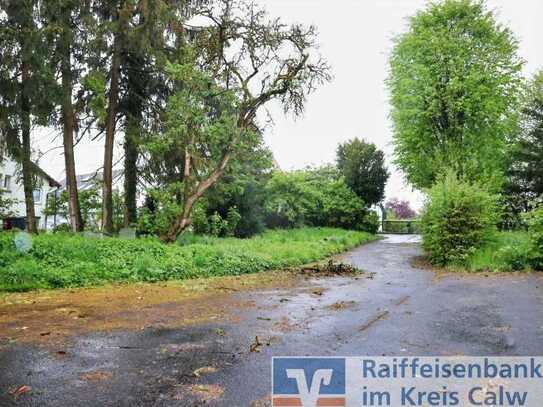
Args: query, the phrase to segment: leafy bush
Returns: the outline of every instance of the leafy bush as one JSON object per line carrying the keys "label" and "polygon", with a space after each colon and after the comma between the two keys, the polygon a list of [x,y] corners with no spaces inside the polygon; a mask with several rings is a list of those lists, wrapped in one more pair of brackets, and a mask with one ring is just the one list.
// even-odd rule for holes
{"label": "leafy bush", "polygon": [[528,214],[527,218],[528,224],[528,232],[530,240],[530,261],[533,267],[538,270],[543,270],[543,206],[542,206]]}
{"label": "leafy bush", "polygon": [[241,219],[241,216],[236,207],[231,207],[228,211],[226,219],[226,224],[224,230],[224,235],[230,237],[234,237],[239,223]]}
{"label": "leafy bush", "polygon": [[192,228],[195,234],[205,235],[209,234],[209,224],[205,206],[201,202],[194,207],[192,214]]}
{"label": "leafy bush", "polygon": [[151,235],[158,236],[166,233],[173,222],[182,209],[178,199],[182,195],[183,187],[182,183],[174,183],[165,188],[148,189],[145,204],[141,209],[138,218],[138,234],[143,235]]}
{"label": "leafy bush", "polygon": [[426,205],[422,219],[423,246],[431,262],[436,265],[465,264],[466,260],[474,251],[495,228],[498,214],[497,197],[489,193],[481,187],[461,180],[455,174],[449,173],[429,189],[429,199]]}
{"label": "leafy bush", "polygon": [[[238,154],[235,161],[232,161],[225,173],[214,186],[209,189],[199,202],[204,210],[205,224],[216,211],[224,219],[228,220],[229,227],[233,226],[233,214],[228,214],[233,210],[237,211],[241,217],[234,230],[234,237],[248,238],[264,231],[264,212],[263,208],[265,198],[264,187],[271,174],[273,167],[273,156],[271,152],[260,139],[255,139],[256,144],[246,144],[243,153]],[[198,232],[193,219],[194,232],[206,234],[210,231]],[[233,231],[227,230],[225,235],[231,235]],[[196,217],[193,211],[193,218]]]}
{"label": "leafy bush", "polygon": [[194,233],[202,235],[209,235],[215,237],[234,237],[239,223],[241,219],[241,216],[235,207],[229,208],[224,219],[216,210],[209,218],[203,205],[199,205],[193,210],[192,217],[192,226]]}
{"label": "leafy bush", "polygon": [[185,233],[178,239],[178,244],[166,245],[153,238],[143,238],[131,240],[115,238],[93,239],[71,234],[45,234],[34,237],[32,249],[27,254],[16,252],[13,242],[14,233],[0,233],[0,290],[11,291],[23,291],[32,289],[83,286],[118,281],[128,282],[139,281],[151,282],[168,280],[244,274],[297,265],[316,261],[374,239],[371,234],[328,228],[309,228],[284,231],[269,231],[250,239],[216,238]]}
{"label": "leafy bush", "polygon": [[358,229],[369,233],[376,234],[379,230],[380,224],[380,220],[379,215],[374,211],[370,210],[366,212],[366,213],[361,221],[360,221]]}
{"label": "leafy bush", "polygon": [[66,223],[61,223],[57,225],[52,229],[53,234],[54,233],[68,233],[72,231],[70,224]]}
{"label": "leafy bush", "polygon": [[289,173],[279,172],[274,173],[266,186],[266,192],[267,198],[265,203],[266,217],[266,222],[269,227],[274,228],[293,228],[302,226],[310,223],[308,219],[311,213],[315,214],[319,193],[318,189],[310,183],[307,171],[298,171]]}
{"label": "leafy bush", "polygon": [[318,169],[298,171],[289,173],[278,172],[274,173],[266,188],[267,194],[266,208],[268,226],[274,228],[280,227],[289,228],[302,226],[335,227],[356,230],[361,230],[375,233],[378,228],[378,220],[366,207],[364,202],[349,188],[342,177],[331,168],[326,167]]}
{"label": "leafy bush", "polygon": [[227,222],[217,213],[219,212],[216,212],[210,217],[209,222],[209,234],[215,237],[219,237],[223,234],[223,230],[227,227]]}
{"label": "leafy bush", "polygon": [[411,208],[409,201],[401,200],[397,198],[393,198],[386,202],[385,208],[387,212],[387,219],[394,219],[403,220],[416,219],[417,215],[416,211]]}

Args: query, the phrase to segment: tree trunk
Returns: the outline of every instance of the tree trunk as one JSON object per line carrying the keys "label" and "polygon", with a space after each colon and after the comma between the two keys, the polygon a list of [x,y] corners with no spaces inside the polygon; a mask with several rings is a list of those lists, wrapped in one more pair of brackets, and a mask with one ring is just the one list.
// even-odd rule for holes
{"label": "tree trunk", "polygon": [[[105,131],[106,135],[105,137],[103,175],[102,210],[102,232],[106,234],[113,234],[113,197],[112,182],[114,143],[115,132],[119,101],[119,88],[120,72],[121,54],[122,48],[121,39],[124,27],[120,24],[115,35],[114,39],[112,60],[110,71],[110,85],[108,105]],[[120,23],[120,19],[119,10],[117,10],[117,20]]]}
{"label": "tree trunk", "polygon": [[63,94],[62,105],[63,133],[63,140],[65,161],[66,183],[68,198],[68,203],[70,222],[71,228],[73,232],[82,232],[84,227],[81,214],[75,166],[74,145],[74,138],[75,118],[72,98],[73,84],[71,65],[71,52],[70,43],[71,39],[69,33],[64,33],[62,40],[62,53],[61,58],[62,90]]}
{"label": "tree trunk", "polygon": [[[138,146],[141,139],[141,129],[143,117],[144,102],[148,97],[148,84],[150,80],[148,73],[144,73],[147,63],[140,50],[133,47],[130,52],[126,52],[123,56],[122,64],[126,74],[127,94],[124,105],[125,107],[125,116],[124,165],[124,224],[126,228],[137,223],[137,193],[138,171],[137,164],[139,156],[139,150]],[[142,16],[138,27],[143,27],[144,21]]]}
{"label": "tree trunk", "polygon": [[30,106],[28,96],[28,84],[29,76],[27,63],[23,59],[21,70],[22,75],[21,90],[21,116],[22,146],[22,161],[23,184],[26,209],[26,225],[28,233],[37,234],[38,232],[35,215],[35,210],[33,192],[34,191],[33,174],[31,164],[31,131]]}
{"label": "tree trunk", "polygon": [[127,120],[128,123],[126,127],[124,145],[124,151],[125,155],[124,164],[124,223],[125,227],[129,227],[137,222],[137,185],[138,173],[137,169],[138,151],[137,141],[139,134],[139,130],[141,122],[141,112],[139,117],[128,117]]}
{"label": "tree trunk", "polygon": [[185,160],[185,174],[183,181],[185,185],[185,196],[183,202],[183,209],[166,234],[161,236],[161,240],[166,243],[173,243],[182,232],[191,225],[191,216],[192,210],[195,204],[203,195],[206,191],[218,181],[225,171],[231,158],[231,154],[226,152],[216,170],[205,180],[199,183],[195,191],[190,190],[191,175],[190,166],[190,154],[186,153]]}

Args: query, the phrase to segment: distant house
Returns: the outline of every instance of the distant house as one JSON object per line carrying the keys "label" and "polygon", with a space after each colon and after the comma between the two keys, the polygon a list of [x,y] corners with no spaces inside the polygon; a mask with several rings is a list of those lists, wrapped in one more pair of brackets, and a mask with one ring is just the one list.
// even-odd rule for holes
{"label": "distant house", "polygon": [[[76,178],[77,180],[77,186],[79,191],[83,191],[94,188],[101,188],[102,182],[102,172],[96,171],[90,173],[78,175]],[[112,176],[112,181],[113,189],[116,190],[122,189],[122,181],[123,170],[114,170]],[[64,192],[67,188],[67,179],[65,179],[60,182],[60,187],[59,192]]]}
{"label": "distant house", "polygon": [[[13,216],[2,218],[2,229],[7,230],[15,228],[26,230],[26,210],[24,192],[20,171],[20,166],[14,161],[5,157],[0,163],[0,188],[3,192],[4,197],[14,201],[13,206],[9,209]],[[37,184],[34,190],[34,196],[35,212],[38,228],[42,229],[46,229],[46,219],[43,213],[45,210],[47,199],[47,195],[61,186],[58,182],[41,169],[37,164],[33,164],[33,171],[37,177]]]}
{"label": "distant house", "polygon": [[[76,179],[77,183],[77,188],[80,194],[85,191],[96,190],[100,196],[102,191],[103,173],[99,171],[95,171],[89,173],[77,175]],[[68,218],[59,213],[50,216],[47,220],[47,229],[52,229],[59,225],[70,223]],[[114,170],[112,175],[113,181],[112,179],[113,192],[123,192],[123,170]],[[59,199],[62,193],[67,190],[67,180],[66,178],[59,183],[59,188],[55,190],[52,196],[53,199]],[[98,228],[99,224],[98,219],[100,210],[93,210],[89,213],[93,215],[87,220],[91,223],[85,226],[92,227]]]}

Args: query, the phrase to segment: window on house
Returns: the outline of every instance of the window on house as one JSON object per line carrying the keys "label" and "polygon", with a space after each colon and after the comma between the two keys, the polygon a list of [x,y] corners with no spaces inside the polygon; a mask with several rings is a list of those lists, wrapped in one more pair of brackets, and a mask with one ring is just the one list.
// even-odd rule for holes
{"label": "window on house", "polygon": [[11,187],[11,176],[7,175],[5,175],[3,185],[3,189],[7,190],[9,191]]}
{"label": "window on house", "polygon": [[35,204],[36,203],[40,203],[41,201],[42,192],[41,189],[35,189],[33,192],[33,196]]}

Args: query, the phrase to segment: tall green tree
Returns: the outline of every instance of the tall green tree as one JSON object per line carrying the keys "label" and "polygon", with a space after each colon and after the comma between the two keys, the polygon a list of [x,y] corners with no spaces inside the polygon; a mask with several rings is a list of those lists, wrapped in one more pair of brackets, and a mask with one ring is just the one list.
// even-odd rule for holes
{"label": "tall green tree", "polygon": [[49,125],[53,119],[54,103],[58,97],[57,88],[50,61],[50,57],[38,7],[38,0],[2,0],[0,4],[0,128],[1,141],[7,146],[7,152],[21,165],[25,200],[27,230],[31,233],[38,233],[33,196],[37,167],[32,161],[32,130],[35,125]]}
{"label": "tall green tree", "polygon": [[159,1],[138,0],[126,34],[126,40],[121,57],[121,86],[122,94],[119,109],[124,132],[123,148],[124,152],[124,225],[128,226],[137,223],[137,203],[138,185],[142,176],[141,172],[142,156],[141,146],[147,136],[159,122],[166,100],[172,89],[165,72],[166,61],[175,59],[182,54],[186,35],[183,23],[194,11],[198,6],[197,2],[187,0]]}
{"label": "tall green tree", "polygon": [[89,93],[90,104],[94,117],[94,121],[99,129],[99,135],[103,135],[104,139],[103,172],[102,181],[102,231],[107,234],[112,234],[114,230],[113,221],[113,171],[114,149],[120,116],[120,106],[122,97],[121,78],[121,64],[128,40],[128,30],[132,21],[137,5],[135,0],[104,0],[91,3],[91,13],[93,25],[89,27],[90,40],[86,61],[88,65],[88,71],[83,80],[86,89]]}
{"label": "tall green tree", "polygon": [[355,139],[339,145],[337,151],[337,164],[339,169],[349,186],[367,205],[372,206],[384,200],[386,183],[389,177],[388,171],[386,167],[384,153],[378,149],[374,144],[355,138]]}
{"label": "tall green tree", "polygon": [[[81,89],[81,73],[85,67],[86,41],[89,29],[90,10],[88,2],[81,2],[77,0],[52,0],[42,3],[41,12],[44,17],[52,52],[53,69],[60,74],[62,94],[60,102],[61,117],[60,121],[62,128],[68,210],[68,217],[72,232],[81,232],[84,227],[81,211],[75,163],[75,155],[74,146],[77,132],[80,126],[79,116],[82,112],[84,105]],[[77,95],[74,93],[78,87]]]}
{"label": "tall green tree", "polygon": [[543,200],[543,82],[543,71],[539,71],[534,77],[529,86],[523,110],[522,127],[517,143],[513,147],[510,159],[511,164],[508,173],[508,184],[506,191],[509,197],[509,203],[514,205],[519,212],[528,211],[536,199]]}
{"label": "tall green tree", "polygon": [[114,1],[104,9],[106,18],[106,27],[112,27],[108,33],[111,38],[111,47],[109,51],[109,84],[107,108],[104,128],[105,130],[102,199],[102,231],[107,234],[114,233],[113,216],[113,164],[115,135],[119,111],[120,97],[121,63],[122,55],[126,42],[126,37],[129,21],[134,11],[134,5],[132,1],[124,0]]}
{"label": "tall green tree", "polygon": [[430,187],[444,168],[450,168],[464,179],[480,181],[495,190],[501,187],[509,138],[515,133],[518,120],[518,107],[522,62],[517,53],[518,44],[510,30],[498,23],[483,1],[475,0],[446,0],[431,4],[410,19],[409,30],[396,38],[390,61],[390,75],[387,81],[392,109],[396,162],[413,185],[420,188]]}
{"label": "tall green tree", "polygon": [[141,155],[140,146],[146,134],[152,129],[156,130],[157,118],[162,114],[170,87],[165,74],[165,69],[167,58],[182,51],[186,30],[183,24],[193,6],[191,1],[183,0],[112,0],[96,2],[93,14],[96,18],[95,37],[95,49],[88,82],[94,96],[94,108],[105,139],[104,146],[103,177],[102,194],[103,200],[102,217],[102,228],[105,233],[113,233],[113,188],[112,184],[114,147],[119,138],[117,133],[122,130],[124,134],[123,146],[124,152],[124,225],[130,225],[136,221],[137,186],[139,178],[138,161]]}
{"label": "tall green tree", "polygon": [[162,236],[163,241],[171,242],[191,224],[191,215],[193,207],[212,186],[223,176],[229,165],[246,144],[253,143],[258,132],[257,113],[272,101],[278,101],[286,111],[297,115],[303,112],[307,96],[318,87],[330,79],[329,66],[315,53],[316,39],[316,28],[297,25],[288,26],[277,19],[269,19],[266,13],[253,3],[240,0],[224,0],[208,7],[204,5],[198,12],[199,16],[210,23],[195,33],[193,44],[194,61],[174,64],[169,68],[173,79],[178,86],[174,95],[169,101],[165,124],[165,130],[154,143],[154,147],[176,144],[183,153],[177,156],[184,172],[177,182],[183,182],[183,192],[180,197],[182,209],[178,212],[167,233]]}

